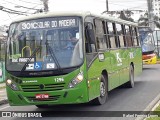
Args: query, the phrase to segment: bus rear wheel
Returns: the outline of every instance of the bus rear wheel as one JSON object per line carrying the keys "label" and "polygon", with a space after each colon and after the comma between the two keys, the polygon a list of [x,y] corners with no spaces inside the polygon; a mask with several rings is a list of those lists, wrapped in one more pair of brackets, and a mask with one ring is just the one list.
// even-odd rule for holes
{"label": "bus rear wheel", "polygon": [[96,105],[100,105],[105,104],[106,100],[107,102],[108,96],[108,92],[107,81],[104,75],[101,76],[100,89],[100,96],[96,98],[93,100],[92,99],[92,103]]}
{"label": "bus rear wheel", "polygon": [[129,76],[129,80],[126,84],[125,86],[129,88],[133,88],[134,86],[134,69],[132,65],[130,65]]}

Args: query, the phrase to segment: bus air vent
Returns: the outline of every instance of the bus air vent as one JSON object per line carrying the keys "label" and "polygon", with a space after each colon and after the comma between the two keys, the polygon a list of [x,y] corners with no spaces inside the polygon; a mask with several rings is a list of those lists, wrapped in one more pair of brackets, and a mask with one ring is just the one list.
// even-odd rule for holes
{"label": "bus air vent", "polygon": [[21,89],[25,92],[35,92],[48,91],[52,91],[63,90],[65,85],[65,83],[59,83],[57,84],[43,84],[43,90],[42,88],[42,84],[36,85],[38,84],[34,85],[21,85]]}

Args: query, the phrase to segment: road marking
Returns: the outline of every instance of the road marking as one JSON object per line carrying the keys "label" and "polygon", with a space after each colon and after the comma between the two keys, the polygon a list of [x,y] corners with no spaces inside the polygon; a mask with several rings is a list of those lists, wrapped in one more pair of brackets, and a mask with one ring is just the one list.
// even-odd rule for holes
{"label": "road marking", "polygon": [[[160,102],[160,95],[159,93],[155,99],[154,97],[154,101],[153,99],[149,104],[143,111],[153,111],[156,107],[154,106],[158,106],[156,105],[160,103],[159,100]],[[147,118],[143,117],[139,117],[134,120],[145,120]],[[154,108],[154,109],[153,110],[153,108]]]}
{"label": "road marking", "polygon": [[1,110],[11,107],[8,105],[2,108],[0,108],[0,110]]}

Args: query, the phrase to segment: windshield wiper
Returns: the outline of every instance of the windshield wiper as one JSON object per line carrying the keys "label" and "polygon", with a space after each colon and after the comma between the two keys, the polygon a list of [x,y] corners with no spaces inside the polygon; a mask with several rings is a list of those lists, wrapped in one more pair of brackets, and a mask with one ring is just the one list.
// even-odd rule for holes
{"label": "windshield wiper", "polygon": [[47,48],[49,51],[53,60],[54,60],[57,66],[57,68],[60,72],[61,71],[61,67],[57,59],[53,50],[49,44],[47,42],[46,44]]}
{"label": "windshield wiper", "polygon": [[[26,69],[27,65],[29,64],[33,57],[41,48],[41,46],[40,46],[36,48],[31,55],[27,61],[24,65],[20,72],[22,72]],[[20,74],[21,74],[22,73],[20,73]]]}

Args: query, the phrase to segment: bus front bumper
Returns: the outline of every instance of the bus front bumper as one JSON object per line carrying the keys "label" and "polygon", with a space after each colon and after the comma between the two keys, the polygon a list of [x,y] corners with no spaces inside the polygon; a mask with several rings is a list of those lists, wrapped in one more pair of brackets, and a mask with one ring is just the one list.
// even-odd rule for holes
{"label": "bus front bumper", "polygon": [[155,56],[153,57],[152,58],[143,60],[143,64],[156,64],[157,62],[157,57]]}
{"label": "bus front bumper", "polygon": [[[88,95],[87,88],[82,87],[82,86],[80,87],[60,90],[58,91],[35,92],[29,92],[17,91],[13,91],[10,87],[6,86],[7,90],[8,100],[10,105],[13,106],[33,105],[45,105],[68,104],[72,104],[83,103],[88,102]],[[43,99],[36,99],[36,95],[38,94],[46,94],[50,97]]]}

